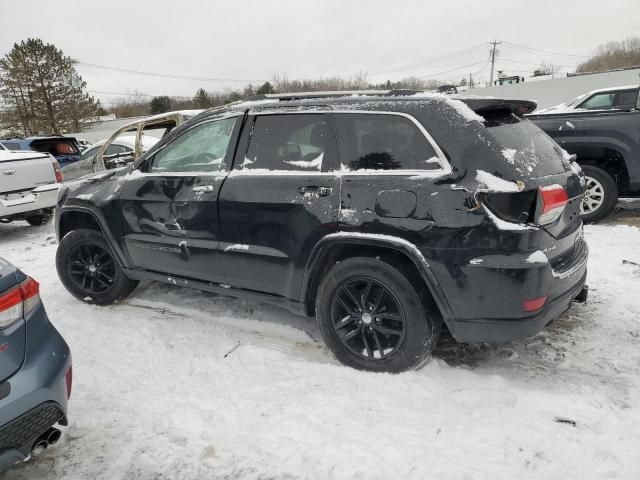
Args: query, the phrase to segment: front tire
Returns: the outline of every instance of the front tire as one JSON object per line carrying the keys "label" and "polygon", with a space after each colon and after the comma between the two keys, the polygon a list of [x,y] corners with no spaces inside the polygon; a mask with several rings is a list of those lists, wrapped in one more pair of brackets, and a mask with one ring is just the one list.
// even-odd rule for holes
{"label": "front tire", "polygon": [[618,192],[616,183],[610,174],[600,168],[589,165],[583,165],[581,167],[585,176],[587,187],[580,208],[581,218],[586,223],[596,222],[609,215],[616,205],[618,198]]}
{"label": "front tire", "polygon": [[437,342],[441,326],[441,320],[433,308],[429,307],[426,289],[416,289],[415,285],[420,285],[419,279],[414,279],[409,272],[376,258],[356,257],[341,261],[328,271],[319,287],[316,300],[316,315],[321,332],[327,346],[341,363],[357,369],[381,372],[400,372],[421,366],[429,357]]}
{"label": "front tire", "polygon": [[85,229],[71,231],[61,240],[56,253],[56,266],[59,277],[66,289],[78,299],[91,304],[106,305],[114,303],[128,296],[136,287],[138,282],[130,279],[125,275],[107,241],[101,233],[93,230]]}

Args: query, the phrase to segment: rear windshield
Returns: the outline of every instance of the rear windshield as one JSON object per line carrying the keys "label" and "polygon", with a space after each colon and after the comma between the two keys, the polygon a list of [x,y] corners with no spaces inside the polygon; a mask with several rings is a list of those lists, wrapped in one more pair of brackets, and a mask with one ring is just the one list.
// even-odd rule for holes
{"label": "rear windshield", "polygon": [[76,145],[75,141],[68,139],[49,139],[45,140],[34,141],[31,146],[32,150],[44,153],[49,153],[54,156],[78,155],[80,153]]}
{"label": "rear windshield", "polygon": [[565,172],[562,162],[562,151],[555,141],[529,120],[521,118],[515,115],[496,112],[484,112],[480,114],[486,119],[485,125],[489,134],[496,139],[501,147],[502,160],[508,165],[513,166],[523,177],[538,177]]}

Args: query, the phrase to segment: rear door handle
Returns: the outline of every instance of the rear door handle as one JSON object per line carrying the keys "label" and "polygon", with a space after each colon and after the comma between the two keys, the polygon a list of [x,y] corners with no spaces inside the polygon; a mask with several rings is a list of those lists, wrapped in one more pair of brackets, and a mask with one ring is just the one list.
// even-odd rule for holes
{"label": "rear door handle", "polygon": [[326,197],[330,195],[332,191],[332,187],[320,186],[302,186],[298,188],[298,193],[303,194],[301,195],[316,193],[321,197]]}
{"label": "rear door handle", "polygon": [[201,185],[197,186],[193,186],[192,191],[198,193],[209,192],[213,192],[215,189],[214,185]]}

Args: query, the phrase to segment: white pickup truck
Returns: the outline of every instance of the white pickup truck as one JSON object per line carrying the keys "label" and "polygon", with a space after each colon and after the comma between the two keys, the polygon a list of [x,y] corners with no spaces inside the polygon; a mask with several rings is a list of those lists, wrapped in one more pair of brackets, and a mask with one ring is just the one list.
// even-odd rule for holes
{"label": "white pickup truck", "polygon": [[28,151],[9,151],[0,145],[0,223],[6,223],[16,220],[25,220],[35,226],[44,224],[50,220],[57,200],[58,190],[62,177],[58,163],[50,154]]}

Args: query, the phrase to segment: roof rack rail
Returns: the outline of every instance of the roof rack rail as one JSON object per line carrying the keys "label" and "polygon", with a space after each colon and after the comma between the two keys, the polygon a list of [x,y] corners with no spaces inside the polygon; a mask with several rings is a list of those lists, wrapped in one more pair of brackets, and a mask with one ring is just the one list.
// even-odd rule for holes
{"label": "roof rack rail", "polygon": [[358,90],[336,91],[312,92],[300,92],[276,94],[261,94],[248,97],[243,101],[256,101],[265,100],[284,101],[308,99],[314,99],[338,97],[343,97],[355,95],[362,96],[404,96],[411,95],[423,92],[423,90],[398,89],[394,90]]}

